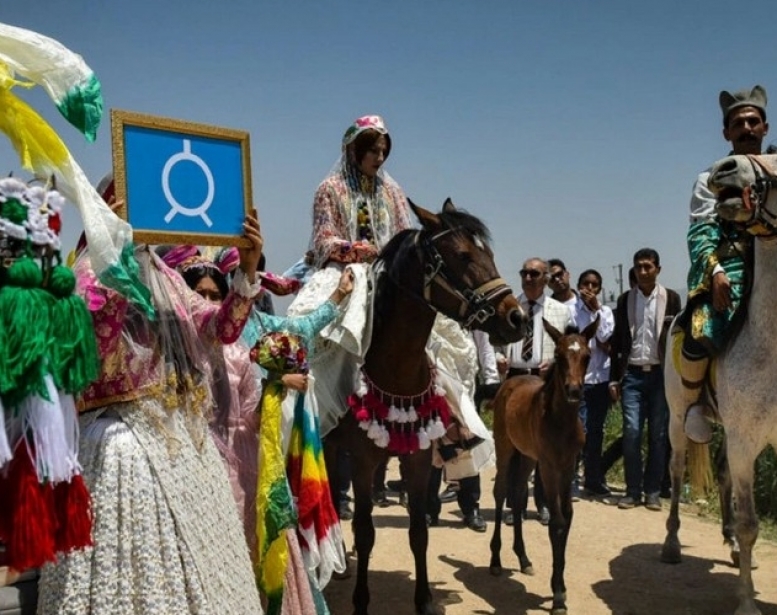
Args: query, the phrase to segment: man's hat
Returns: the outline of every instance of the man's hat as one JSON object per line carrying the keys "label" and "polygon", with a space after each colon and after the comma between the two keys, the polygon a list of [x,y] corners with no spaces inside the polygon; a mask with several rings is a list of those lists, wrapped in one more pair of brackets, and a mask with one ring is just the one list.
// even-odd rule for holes
{"label": "man's hat", "polygon": [[732,111],[739,108],[747,106],[751,106],[760,110],[763,117],[766,118],[766,113],[767,95],[765,90],[761,85],[756,85],[750,90],[742,90],[732,93],[724,90],[720,92],[719,101],[723,116],[724,124]]}

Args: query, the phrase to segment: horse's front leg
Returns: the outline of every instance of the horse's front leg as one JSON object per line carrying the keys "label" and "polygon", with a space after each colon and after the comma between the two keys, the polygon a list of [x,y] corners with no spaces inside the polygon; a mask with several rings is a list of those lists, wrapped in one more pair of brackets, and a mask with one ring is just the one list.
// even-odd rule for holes
{"label": "horse's front leg", "polygon": [[527,555],[522,530],[522,514],[528,500],[528,480],[536,464],[535,460],[522,454],[518,453],[511,460],[508,481],[512,483],[512,500],[511,505],[514,519],[513,534],[513,550],[519,561],[521,572],[528,575],[534,575],[533,566]]}
{"label": "horse's front leg", "polygon": [[[500,450],[500,442],[497,438],[496,447],[496,474],[494,482],[493,493],[495,504],[495,519],[492,537],[490,544],[491,557],[489,567],[490,573],[495,576],[499,576],[502,572],[501,555],[501,526],[504,503],[507,496],[509,467],[512,456],[517,455],[509,442],[509,447],[504,450]],[[514,509],[515,494],[513,489],[511,505]],[[512,515],[515,521],[515,510]]]}
{"label": "horse's front leg", "polygon": [[666,522],[667,535],[663,544],[661,554],[661,561],[665,563],[681,563],[681,545],[679,539],[680,520],[679,513],[679,506],[680,496],[683,490],[683,485],[686,463],[686,450],[688,442],[684,433],[683,420],[679,414],[672,412],[670,416],[669,431],[671,447],[670,472],[671,482],[671,499],[669,515]]}
{"label": "horse's front leg", "polygon": [[370,442],[370,453],[359,455],[359,463],[352,464],[352,484],[354,495],[354,508],[353,525],[355,548],[357,555],[357,578],[352,598],[355,615],[367,615],[370,598],[368,583],[368,573],[369,561],[375,540],[375,530],[372,518],[373,503],[372,496],[373,475],[377,466],[386,456],[385,452],[378,449]]}
{"label": "horse's front leg", "polygon": [[400,459],[402,474],[406,481],[408,497],[408,507],[410,520],[409,531],[409,540],[415,563],[416,579],[414,598],[416,613],[420,615],[435,615],[428,578],[427,563],[428,535],[428,527],[426,521],[428,486],[432,456],[431,449],[417,451]]}
{"label": "horse's front leg", "polygon": [[757,607],[754,600],[754,586],[752,578],[752,550],[757,538],[759,530],[752,489],[755,458],[747,452],[761,450],[757,443],[738,440],[729,433],[727,439],[727,450],[733,490],[734,511],[736,519],[736,534],[740,549],[739,558],[739,606],[734,615],[760,615],[761,611]]}
{"label": "horse's front leg", "polygon": [[548,527],[549,537],[552,549],[552,565],[551,588],[553,596],[551,615],[563,615],[567,614],[566,599],[566,588],[564,579],[565,565],[565,553],[573,516],[573,507],[571,497],[571,488],[575,471],[574,456],[569,466],[562,472],[550,468],[541,462],[540,466],[546,491],[546,496],[550,513],[550,521]]}

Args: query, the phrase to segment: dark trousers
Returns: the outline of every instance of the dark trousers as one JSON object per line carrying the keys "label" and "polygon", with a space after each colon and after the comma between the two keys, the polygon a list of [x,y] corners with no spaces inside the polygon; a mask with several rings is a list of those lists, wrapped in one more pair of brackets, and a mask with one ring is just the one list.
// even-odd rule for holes
{"label": "dark trousers", "polygon": [[[457,502],[462,513],[466,517],[471,515],[478,510],[481,491],[480,474],[473,476],[458,480],[459,488],[457,492]],[[427,513],[433,518],[438,518],[441,510],[441,504],[439,496],[442,480],[442,468],[432,467],[430,477],[427,495]]]}
{"label": "dark trousers", "polygon": [[584,401],[582,405],[585,409],[584,413],[586,420],[586,440],[584,449],[585,487],[595,488],[605,484],[605,477],[602,467],[602,450],[604,434],[604,426],[609,406],[609,400],[608,382],[584,386]]}
{"label": "dark trousers", "polygon": [[[627,496],[639,500],[644,492],[648,495],[659,494],[665,471],[668,424],[668,407],[664,394],[663,371],[655,366],[651,371],[646,372],[636,368],[629,368],[622,382],[621,404],[623,413],[623,446],[625,475],[627,488]],[[647,459],[643,466],[641,447],[642,433],[646,425],[648,434],[648,450]]]}

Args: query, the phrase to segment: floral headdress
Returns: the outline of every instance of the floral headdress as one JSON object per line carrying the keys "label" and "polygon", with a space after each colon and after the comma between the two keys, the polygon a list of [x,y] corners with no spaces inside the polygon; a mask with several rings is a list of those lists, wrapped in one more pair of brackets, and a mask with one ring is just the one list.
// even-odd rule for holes
{"label": "floral headdress", "polygon": [[349,145],[363,132],[369,129],[374,130],[383,135],[388,135],[388,130],[382,117],[377,115],[367,115],[359,118],[347,129],[343,137],[342,143],[343,151]]}

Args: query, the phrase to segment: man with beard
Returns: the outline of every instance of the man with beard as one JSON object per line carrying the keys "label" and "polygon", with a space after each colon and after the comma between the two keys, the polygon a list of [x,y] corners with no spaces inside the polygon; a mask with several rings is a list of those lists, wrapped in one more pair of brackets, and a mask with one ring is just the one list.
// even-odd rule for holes
{"label": "man with beard", "polygon": [[[695,391],[696,402],[690,406],[686,414],[685,431],[690,439],[703,443],[711,439],[711,410],[699,397],[708,367],[709,359],[722,349],[729,338],[732,322],[746,292],[751,246],[749,236],[729,222],[718,219],[715,209],[716,200],[706,184],[710,174],[709,169],[699,175],[694,186],[690,207],[690,224],[687,236],[691,265],[688,277],[688,304],[685,315],[686,324],[680,368],[683,384],[689,391]],[[762,142],[768,131],[765,108],[767,101],[766,90],[758,84],[752,88],[731,93],[723,90],[718,97],[723,117],[723,137],[732,144],[732,155],[759,155],[762,151]]]}

